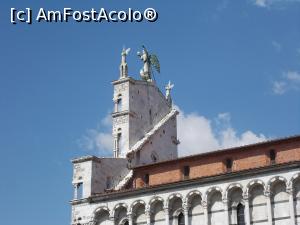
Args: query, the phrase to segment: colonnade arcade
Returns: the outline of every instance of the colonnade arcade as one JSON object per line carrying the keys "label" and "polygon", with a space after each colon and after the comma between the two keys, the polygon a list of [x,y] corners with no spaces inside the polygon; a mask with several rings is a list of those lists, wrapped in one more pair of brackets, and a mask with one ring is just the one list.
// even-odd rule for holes
{"label": "colonnade arcade", "polygon": [[192,190],[187,195],[183,196],[180,192],[171,194],[165,199],[159,196],[155,196],[148,202],[141,200],[136,200],[131,204],[119,203],[110,209],[105,206],[97,208],[94,212],[93,220],[91,224],[96,225],[135,225],[139,224],[152,225],[248,225],[252,224],[269,225],[300,225],[300,173],[297,173],[289,180],[281,176],[277,176],[273,177],[266,183],[258,179],[252,180],[244,187],[238,183],[232,183],[224,190],[217,186],[210,187],[204,194],[197,190]]}

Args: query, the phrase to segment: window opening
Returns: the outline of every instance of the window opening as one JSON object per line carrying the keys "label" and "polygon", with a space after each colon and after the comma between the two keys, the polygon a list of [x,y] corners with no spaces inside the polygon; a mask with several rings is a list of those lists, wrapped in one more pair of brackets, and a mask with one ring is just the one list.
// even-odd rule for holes
{"label": "window opening", "polygon": [[244,204],[243,206],[240,202],[237,207],[237,225],[245,225],[245,221],[244,208]]}
{"label": "window opening", "polygon": [[271,164],[274,164],[276,160],[276,153],[274,149],[272,149],[271,151],[270,149],[269,155]]}
{"label": "window opening", "polygon": [[83,198],[83,183],[78,183],[77,190],[77,199],[79,199]]}
{"label": "window opening", "polygon": [[178,216],[178,225],[185,225],[185,222],[183,213],[180,213]]}
{"label": "window opening", "polygon": [[144,177],[144,181],[145,185],[147,185],[148,187],[149,183],[149,174],[145,174]]}
{"label": "window opening", "polygon": [[232,160],[233,159],[226,159],[226,168],[229,173],[232,169],[232,163],[233,165]]}
{"label": "window opening", "polygon": [[183,173],[184,179],[188,179],[190,174],[190,167],[188,166],[184,166],[183,169]]}

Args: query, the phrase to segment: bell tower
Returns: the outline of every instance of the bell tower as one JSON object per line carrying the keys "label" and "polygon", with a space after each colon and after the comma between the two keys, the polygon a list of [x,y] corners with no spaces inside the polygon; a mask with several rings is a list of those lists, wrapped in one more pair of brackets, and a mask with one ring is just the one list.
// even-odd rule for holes
{"label": "bell tower", "polygon": [[120,68],[120,75],[119,79],[112,82],[114,89],[113,99],[114,105],[114,110],[112,114],[113,127],[112,132],[114,144],[113,152],[115,158],[128,158],[133,165],[137,165],[170,159],[177,158],[177,144],[178,146],[176,118],[178,112],[172,108],[172,104],[170,91],[173,86],[168,86],[166,97],[151,79],[136,80],[128,76],[128,69],[126,60],[129,50],[122,49],[122,58]]}

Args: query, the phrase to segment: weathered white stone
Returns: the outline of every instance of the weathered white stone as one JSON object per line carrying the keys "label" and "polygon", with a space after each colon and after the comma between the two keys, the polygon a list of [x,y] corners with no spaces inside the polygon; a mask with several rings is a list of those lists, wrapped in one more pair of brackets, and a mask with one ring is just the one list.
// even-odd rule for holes
{"label": "weathered white stone", "polygon": [[[231,173],[223,176],[223,178],[211,177],[204,182],[197,180],[188,180],[159,187],[130,190],[121,190],[129,183],[135,171],[128,169],[128,165],[133,166],[177,158],[177,130],[176,117],[178,112],[172,108],[170,92],[173,86],[169,83],[167,87],[167,96],[163,95],[152,80],[146,81],[135,80],[129,77],[126,59],[127,51],[123,49],[120,70],[120,79],[113,82],[114,88],[113,100],[114,104],[112,135],[114,139],[114,158],[100,158],[93,156],[82,157],[72,160],[74,166],[73,181],[75,196],[72,202],[72,225],[135,225],[139,224],[156,225],[178,225],[179,220],[183,221],[185,225],[238,225],[238,212],[242,212],[243,219],[246,225],[300,225],[300,168],[284,166],[261,172],[245,173],[245,175]],[[82,196],[78,196],[80,185],[82,189]],[[115,192],[109,193],[112,189]]]}
{"label": "weathered white stone", "polygon": [[[165,189],[155,191],[137,192],[133,195],[129,193],[116,198],[108,197],[101,201],[96,201],[92,203],[76,203],[76,200],[72,202],[73,221],[81,217],[83,224],[87,223],[95,218],[98,211],[102,208],[108,211],[111,217],[116,216],[115,211],[121,205],[126,208],[127,212],[132,212],[137,210],[136,205],[143,201],[146,208],[149,207],[151,214],[151,222],[157,217],[155,224],[166,224],[166,211],[161,208],[168,208],[170,219],[170,224],[174,224],[178,213],[183,212],[183,202],[189,202],[189,225],[200,224],[225,224],[224,220],[225,216],[221,216],[224,212],[225,208],[222,199],[228,197],[229,208],[236,206],[237,201],[245,205],[245,201],[241,199],[241,195],[249,195],[251,220],[251,224],[268,224],[266,204],[266,197],[264,193],[267,188],[269,181],[279,176],[285,178],[287,182],[285,185],[289,186],[292,179],[296,174],[300,174],[299,168],[294,170],[277,171],[264,174],[242,177],[207,183],[180,186],[176,186]],[[286,195],[287,189],[283,189],[282,184],[276,182],[271,184],[271,190],[276,190],[273,199],[272,204],[286,204]],[[290,225],[289,207],[285,207],[277,206],[280,207],[280,212],[276,209],[272,211],[272,219],[274,219],[276,224],[283,224],[281,220]],[[292,182],[295,199],[293,203],[298,215],[299,211],[298,205],[300,192],[300,179],[298,178]],[[208,202],[208,223],[205,223],[205,209],[203,208],[204,200]],[[230,224],[235,224],[236,216],[231,209],[231,219],[235,218]],[[114,217],[114,221],[118,220],[123,219]],[[127,218],[127,214],[121,217]],[[192,222],[197,220],[197,223]]]}
{"label": "weathered white stone", "polygon": [[112,115],[113,119],[113,135],[115,139],[114,151],[116,152],[115,157],[127,158],[128,154],[134,152],[134,154],[130,154],[130,158],[132,165],[144,164],[153,162],[155,157],[157,161],[177,158],[178,153],[177,152],[177,131],[176,116],[179,112],[172,111],[172,106],[170,103],[153,82],[137,80],[127,77],[129,78],[117,80],[113,82],[114,88],[114,93],[115,111]]}
{"label": "weathered white stone", "polygon": [[[129,171],[127,168],[127,160],[122,158],[98,158],[94,156],[87,156],[76,159],[72,160],[74,166],[73,179],[72,183],[75,184],[82,185],[82,196],[79,198],[86,198],[90,196],[95,193],[103,193],[107,189],[112,188],[118,184],[128,173]],[[111,187],[107,187],[109,182]]]}

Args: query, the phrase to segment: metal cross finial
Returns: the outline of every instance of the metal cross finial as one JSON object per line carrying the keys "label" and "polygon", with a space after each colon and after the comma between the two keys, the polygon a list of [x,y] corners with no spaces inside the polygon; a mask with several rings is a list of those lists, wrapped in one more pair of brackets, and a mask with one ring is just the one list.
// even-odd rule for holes
{"label": "metal cross finial", "polygon": [[171,84],[171,81],[169,81],[165,88],[167,92],[171,93],[169,92],[173,89],[174,85],[175,84]]}
{"label": "metal cross finial", "polygon": [[171,81],[169,81],[165,88],[166,90],[166,97],[169,101],[170,97],[170,93],[174,86],[174,84],[171,84]]}

